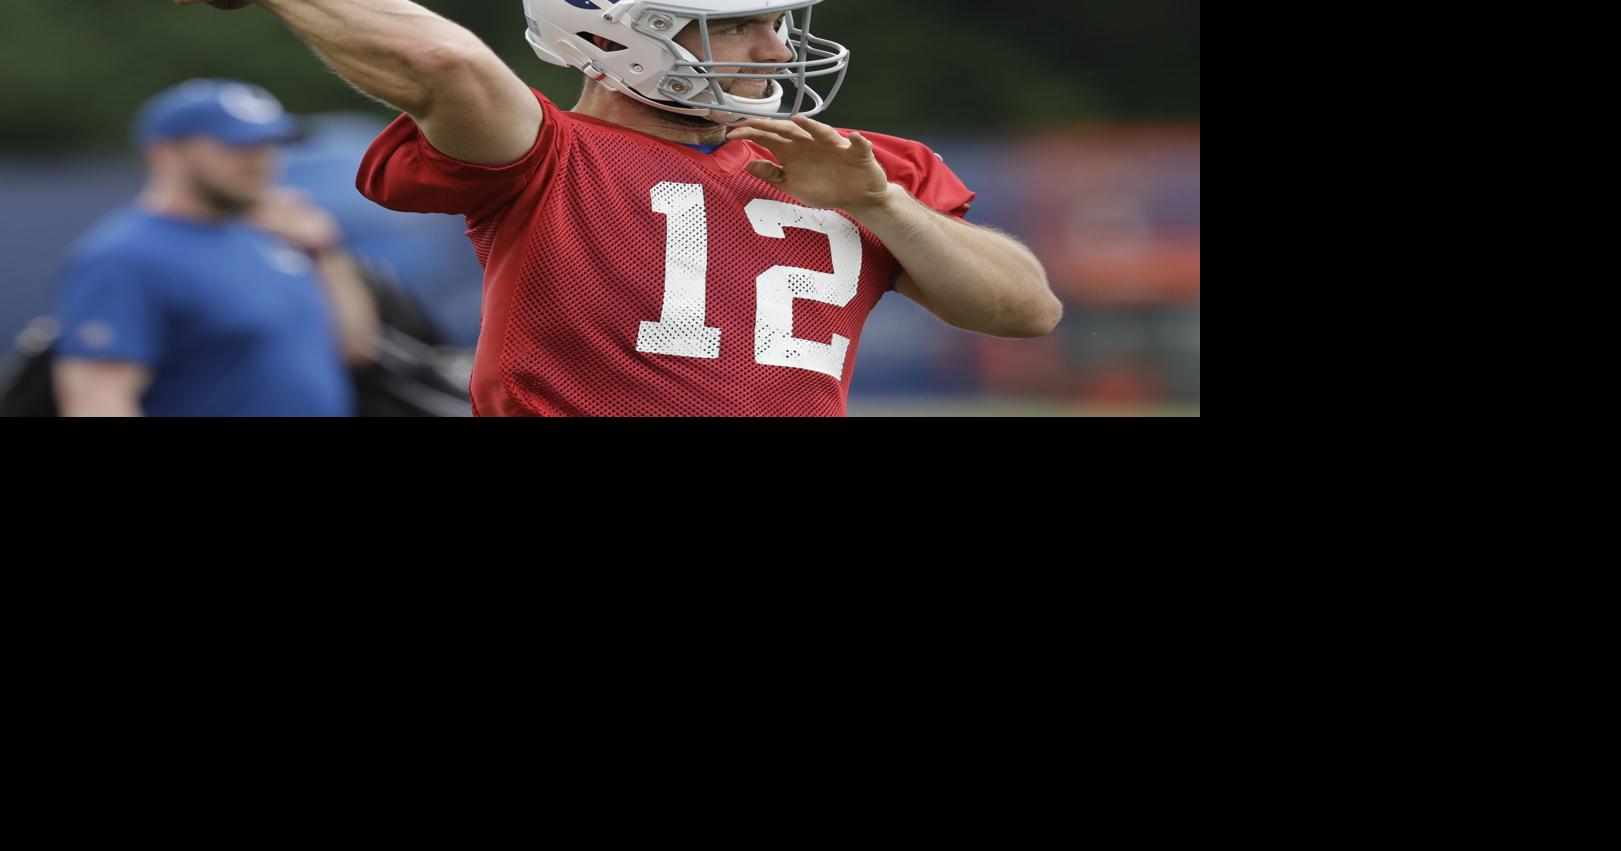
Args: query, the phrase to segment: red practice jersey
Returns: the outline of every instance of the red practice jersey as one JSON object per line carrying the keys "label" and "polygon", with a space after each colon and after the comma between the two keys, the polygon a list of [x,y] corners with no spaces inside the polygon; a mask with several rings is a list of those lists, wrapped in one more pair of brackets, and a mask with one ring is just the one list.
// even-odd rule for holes
{"label": "red practice jersey", "polygon": [[[744,170],[750,160],[775,158],[756,144],[733,140],[711,154],[561,109],[536,92],[546,116],[534,149],[518,163],[498,169],[462,163],[433,150],[409,116],[402,116],[375,141],[363,163],[357,185],[368,198],[392,210],[466,215],[469,236],[486,271],[481,332],[471,390],[476,414],[485,416],[784,417],[844,416],[862,328],[873,307],[892,289],[900,267],[875,236],[842,212],[808,208]],[[865,132],[889,178],[936,211],[962,218],[975,197],[932,151],[916,142]]]}

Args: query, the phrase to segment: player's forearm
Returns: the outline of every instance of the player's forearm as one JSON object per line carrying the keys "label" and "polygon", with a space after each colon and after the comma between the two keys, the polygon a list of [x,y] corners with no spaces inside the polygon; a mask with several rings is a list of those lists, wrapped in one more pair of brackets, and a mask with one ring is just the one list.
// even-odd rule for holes
{"label": "player's forearm", "polygon": [[898,185],[891,184],[886,201],[872,207],[846,211],[877,235],[925,297],[929,310],[946,322],[966,330],[1007,338],[1040,337],[1052,332],[1062,318],[1063,306],[1052,293],[1043,265],[1029,250],[1009,236],[954,220],[927,208]]}
{"label": "player's forearm", "polygon": [[442,91],[453,87],[461,78],[487,68],[507,71],[499,58],[471,32],[416,3],[405,0],[258,0],[258,4],[277,15],[339,74],[363,92],[415,115],[429,110]]}

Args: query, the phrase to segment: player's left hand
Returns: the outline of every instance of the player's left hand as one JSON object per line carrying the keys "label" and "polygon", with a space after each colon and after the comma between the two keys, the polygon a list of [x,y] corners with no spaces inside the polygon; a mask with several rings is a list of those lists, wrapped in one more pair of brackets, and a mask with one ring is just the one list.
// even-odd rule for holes
{"label": "player's left hand", "polygon": [[856,132],[846,138],[832,127],[800,114],[790,120],[750,119],[729,133],[728,139],[752,141],[769,150],[780,161],[755,160],[746,167],[750,173],[811,207],[852,211],[880,205],[889,198],[889,183],[886,173],[874,156],[872,143]]}

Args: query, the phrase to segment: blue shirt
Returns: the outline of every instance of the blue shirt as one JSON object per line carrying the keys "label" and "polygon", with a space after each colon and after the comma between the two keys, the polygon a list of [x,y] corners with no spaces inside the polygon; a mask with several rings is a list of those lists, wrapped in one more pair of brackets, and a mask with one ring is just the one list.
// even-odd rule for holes
{"label": "blue shirt", "polygon": [[142,398],[142,412],[155,417],[351,417],[355,411],[352,382],[341,358],[334,322],[312,260],[304,253],[270,235],[241,223],[207,224],[159,216],[130,205],[97,224],[73,249],[57,294],[56,315],[62,331],[54,353],[57,358],[136,363],[150,368],[154,379]]}

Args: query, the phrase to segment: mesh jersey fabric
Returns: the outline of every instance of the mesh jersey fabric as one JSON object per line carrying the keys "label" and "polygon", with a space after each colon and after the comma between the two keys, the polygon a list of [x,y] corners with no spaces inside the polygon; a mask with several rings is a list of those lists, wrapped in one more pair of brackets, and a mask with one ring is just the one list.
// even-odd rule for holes
{"label": "mesh jersey fabric", "polygon": [[[844,416],[862,328],[871,310],[891,288],[900,268],[875,236],[842,212],[813,210],[745,171],[748,161],[775,158],[761,146],[734,140],[710,154],[575,113],[563,112],[537,91],[546,119],[533,149],[519,162],[498,169],[459,162],[432,148],[409,116],[401,116],[372,144],[356,182],[365,196],[392,210],[466,215],[469,236],[486,271],[482,328],[470,391],[480,416],[793,417]],[[889,178],[940,213],[964,218],[975,196],[931,150],[916,142],[865,132]]]}

